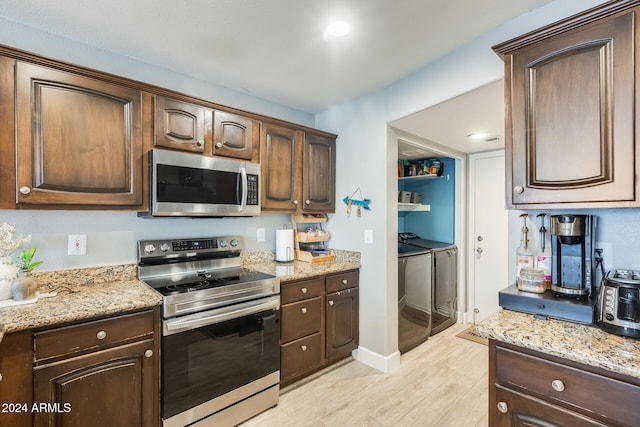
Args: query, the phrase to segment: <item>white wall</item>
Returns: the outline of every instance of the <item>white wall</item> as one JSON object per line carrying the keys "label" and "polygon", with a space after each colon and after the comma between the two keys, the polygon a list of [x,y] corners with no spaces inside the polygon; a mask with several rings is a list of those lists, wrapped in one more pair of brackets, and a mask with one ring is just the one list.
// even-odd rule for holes
{"label": "white wall", "polygon": [[357,187],[362,187],[364,196],[373,200],[371,212],[359,224],[343,215],[336,215],[332,221],[332,244],[345,249],[357,249],[362,247],[362,228],[372,228],[374,236],[374,245],[364,247],[362,257],[360,307],[360,348],[357,358],[383,370],[391,370],[399,364],[397,349],[397,270],[396,247],[397,210],[395,203],[397,143],[393,134],[387,127],[387,123],[502,78],[504,65],[492,50],[491,46],[586,9],[603,1],[584,1],[558,0],[506,23],[410,76],[381,91],[350,103],[332,108],[316,116],[316,125],[339,135],[338,144],[337,190],[339,199],[349,194]]}

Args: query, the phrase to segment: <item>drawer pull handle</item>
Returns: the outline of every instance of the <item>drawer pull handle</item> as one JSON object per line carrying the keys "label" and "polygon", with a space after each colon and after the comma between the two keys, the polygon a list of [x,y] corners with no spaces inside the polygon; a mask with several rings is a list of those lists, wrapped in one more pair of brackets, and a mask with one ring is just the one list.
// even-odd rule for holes
{"label": "drawer pull handle", "polygon": [[96,335],[97,339],[102,340],[106,338],[107,334],[105,331],[101,330]]}
{"label": "drawer pull handle", "polygon": [[147,349],[144,354],[146,358],[149,358],[153,356],[153,350],[149,349]]}
{"label": "drawer pull handle", "polygon": [[331,306],[335,305],[333,304],[335,303],[331,300],[327,303]]}
{"label": "drawer pull handle", "polygon": [[303,314],[307,313],[307,308],[303,307],[302,309],[301,307],[301,311]]}
{"label": "drawer pull handle", "polygon": [[307,346],[306,345],[303,345],[302,344],[301,349],[303,352],[307,350]]}
{"label": "drawer pull handle", "polygon": [[503,413],[503,414],[508,412],[508,406],[506,402],[502,401],[497,403],[497,408],[499,412]]}
{"label": "drawer pull handle", "polygon": [[306,287],[302,287],[304,288],[301,288],[301,292],[304,294],[308,293],[307,292],[307,288]]}
{"label": "drawer pull handle", "polygon": [[564,391],[565,387],[564,383],[560,380],[553,380],[551,384],[553,389],[558,392],[560,392]]}
{"label": "drawer pull handle", "polygon": [[341,283],[344,285],[347,285],[348,281],[347,279],[342,279]]}

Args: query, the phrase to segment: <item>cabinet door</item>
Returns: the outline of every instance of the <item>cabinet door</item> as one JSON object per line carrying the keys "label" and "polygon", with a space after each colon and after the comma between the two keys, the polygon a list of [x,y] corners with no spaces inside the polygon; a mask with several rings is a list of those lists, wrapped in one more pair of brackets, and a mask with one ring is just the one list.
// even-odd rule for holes
{"label": "cabinet door", "polygon": [[159,397],[153,374],[154,368],[153,339],[139,342],[93,353],[34,369],[34,402],[53,404],[56,409],[34,413],[34,425],[63,427],[76,426],[108,427],[117,426],[152,426],[157,425],[154,415],[154,403]]}
{"label": "cabinet door", "polygon": [[534,397],[514,391],[496,384],[496,403],[490,407],[490,425],[497,427],[511,427],[518,426],[539,427],[570,426],[574,427],[583,426],[603,426],[607,425],[582,415],[549,403]]}
{"label": "cabinet door", "polygon": [[311,212],[335,212],[335,173],[336,155],[335,151],[336,143],[335,139],[307,133],[305,137],[305,146],[303,168],[303,192],[302,196],[304,201],[303,210]]}
{"label": "cabinet door", "polygon": [[296,211],[300,205],[301,187],[303,132],[294,129],[263,122],[261,134],[261,166],[262,192],[261,209],[266,210],[273,210],[291,212]]}
{"label": "cabinet door", "polygon": [[17,202],[32,204],[93,205],[142,205],[142,95],[140,91],[94,79],[35,65],[18,62],[16,68],[17,160]]}
{"label": "cabinet door", "polygon": [[0,425],[16,427],[32,427],[32,405],[33,401],[32,388],[32,337],[30,331],[22,331],[4,335],[0,341],[0,405],[14,405],[0,408]]}
{"label": "cabinet door", "polygon": [[356,287],[330,294],[326,296],[326,360],[343,358],[351,354],[351,351],[358,347],[359,329],[359,288]]}
{"label": "cabinet door", "polygon": [[[623,15],[604,19],[552,37],[515,51],[510,59],[506,57],[506,96],[511,105],[511,130],[507,122],[507,200],[516,205],[586,202],[626,202],[635,200],[634,69],[634,11]],[[512,82],[508,77],[512,71]]]}
{"label": "cabinet door", "polygon": [[210,132],[211,112],[201,106],[157,95],[155,113],[155,146],[211,155],[211,137]]}
{"label": "cabinet door", "polygon": [[246,117],[226,112],[214,111],[213,150],[214,155],[243,159],[253,162],[259,162],[260,128],[260,123],[256,120]]}

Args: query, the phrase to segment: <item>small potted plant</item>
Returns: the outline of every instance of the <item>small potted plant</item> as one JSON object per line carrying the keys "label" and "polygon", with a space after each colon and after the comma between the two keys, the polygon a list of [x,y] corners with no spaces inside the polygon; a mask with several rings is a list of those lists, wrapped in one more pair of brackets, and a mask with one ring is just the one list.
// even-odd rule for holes
{"label": "small potted plant", "polygon": [[31,276],[32,271],[43,263],[42,261],[32,261],[36,251],[36,247],[32,247],[29,251],[23,250],[17,258],[17,265],[20,270],[19,277],[13,281],[12,288],[12,293],[14,301],[20,301],[30,299],[35,297],[37,287],[37,283]]}

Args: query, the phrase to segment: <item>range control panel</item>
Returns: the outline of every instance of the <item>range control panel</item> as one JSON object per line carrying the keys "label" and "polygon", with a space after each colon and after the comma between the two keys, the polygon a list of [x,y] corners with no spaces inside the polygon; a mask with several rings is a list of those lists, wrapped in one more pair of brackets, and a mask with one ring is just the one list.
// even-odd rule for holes
{"label": "range control panel", "polygon": [[235,253],[239,254],[242,249],[242,242],[240,237],[236,236],[226,236],[222,237],[192,238],[169,240],[147,240],[138,242],[138,258],[140,262],[146,259],[161,258],[194,257],[201,255],[209,255],[214,256],[218,254],[222,256],[229,253]]}

